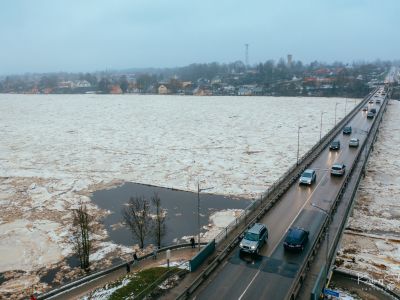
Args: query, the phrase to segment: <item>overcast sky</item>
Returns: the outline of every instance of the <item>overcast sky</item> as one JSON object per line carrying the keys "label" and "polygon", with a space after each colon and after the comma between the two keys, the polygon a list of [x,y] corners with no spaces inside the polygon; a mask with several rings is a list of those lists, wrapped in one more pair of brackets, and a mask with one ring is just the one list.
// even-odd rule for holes
{"label": "overcast sky", "polygon": [[315,60],[327,62],[340,61],[346,62],[381,59],[400,59],[400,0],[272,0],[115,0],[3,0],[0,9],[0,74],[33,72],[88,71],[137,67],[171,67],[203,62],[230,62],[245,59],[244,43],[249,43],[249,59],[252,64],[272,59],[276,60],[291,53],[294,59],[309,62]]}

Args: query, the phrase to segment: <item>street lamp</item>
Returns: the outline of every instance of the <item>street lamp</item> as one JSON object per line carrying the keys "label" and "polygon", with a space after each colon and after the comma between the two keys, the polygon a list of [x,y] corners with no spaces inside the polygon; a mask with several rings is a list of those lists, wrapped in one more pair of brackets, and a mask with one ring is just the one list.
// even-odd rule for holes
{"label": "street lamp", "polygon": [[340,103],[336,102],[335,107],[335,125],[336,127],[336,122],[337,122],[336,118],[337,112],[337,105]]}
{"label": "street lamp", "polygon": [[344,114],[346,117],[347,109],[347,104],[348,98],[346,98],[345,107],[345,114]]}
{"label": "street lamp", "polygon": [[300,129],[302,128],[304,128],[298,125],[298,136],[297,151],[297,166],[299,163],[299,141]]}
{"label": "street lamp", "polygon": [[367,141],[367,137],[369,133],[369,131],[361,129],[357,129],[366,135],[366,139],[364,143],[365,160],[363,168],[363,173],[365,177],[366,169],[366,165],[368,156],[367,143],[366,145]]}
{"label": "street lamp", "polygon": [[320,139],[321,141],[322,133],[322,120],[323,114],[327,113],[322,111],[321,112],[320,127]]}
{"label": "street lamp", "polygon": [[328,222],[326,230],[326,236],[327,238],[326,243],[327,241],[326,248],[326,280],[328,280],[329,272],[328,260],[329,258],[329,221],[330,215],[328,211],[318,206],[314,203],[311,203],[311,207],[312,206],[317,209],[321,211],[325,214],[328,219]]}
{"label": "street lamp", "polygon": [[200,189],[199,180],[198,182],[198,191],[197,195],[198,201],[197,205],[198,223],[198,249],[200,252],[200,234],[201,230],[200,219],[200,192],[207,190],[213,189],[213,187],[211,187]]}

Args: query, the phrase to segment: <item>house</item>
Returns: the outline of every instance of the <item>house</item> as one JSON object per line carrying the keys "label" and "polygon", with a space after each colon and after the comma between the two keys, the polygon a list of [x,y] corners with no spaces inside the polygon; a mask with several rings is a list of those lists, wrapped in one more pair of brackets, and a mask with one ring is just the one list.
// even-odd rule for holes
{"label": "house", "polygon": [[91,84],[86,80],[80,80],[75,83],[75,87],[80,88],[86,88],[91,87]]}
{"label": "house", "polygon": [[110,94],[122,94],[122,91],[119,85],[115,84],[117,85],[113,85],[111,88]]}
{"label": "house", "polygon": [[158,87],[158,94],[163,95],[169,94],[170,92],[170,91],[166,85],[162,84]]}

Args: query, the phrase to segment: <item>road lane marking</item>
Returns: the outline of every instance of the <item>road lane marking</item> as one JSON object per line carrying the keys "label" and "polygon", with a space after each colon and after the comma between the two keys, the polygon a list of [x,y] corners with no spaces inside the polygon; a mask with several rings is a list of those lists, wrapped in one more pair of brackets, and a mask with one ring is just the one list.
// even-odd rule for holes
{"label": "road lane marking", "polygon": [[260,272],[260,270],[259,268],[257,272],[254,276],[246,288],[243,292],[238,299],[239,300],[243,299],[242,298],[249,288]]}

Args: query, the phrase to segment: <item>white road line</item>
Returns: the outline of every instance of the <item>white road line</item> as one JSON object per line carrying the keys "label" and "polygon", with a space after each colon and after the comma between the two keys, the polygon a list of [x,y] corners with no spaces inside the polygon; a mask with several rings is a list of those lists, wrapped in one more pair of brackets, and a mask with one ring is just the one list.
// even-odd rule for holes
{"label": "white road line", "polygon": [[260,272],[260,270],[259,268],[257,272],[254,276],[246,288],[243,292],[238,299],[239,300],[241,300],[244,295],[247,291],[248,289],[256,278]]}

